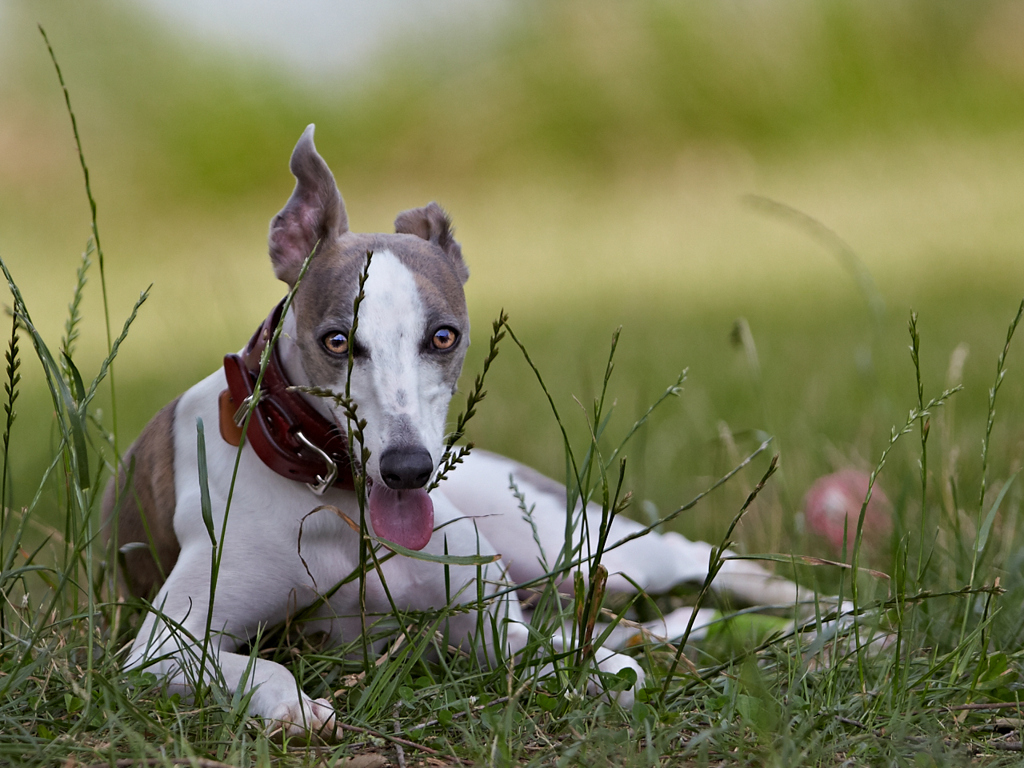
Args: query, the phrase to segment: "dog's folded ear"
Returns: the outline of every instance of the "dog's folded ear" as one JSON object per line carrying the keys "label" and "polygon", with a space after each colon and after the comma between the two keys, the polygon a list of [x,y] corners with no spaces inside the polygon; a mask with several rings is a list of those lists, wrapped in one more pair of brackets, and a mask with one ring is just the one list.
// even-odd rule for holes
{"label": "dog's folded ear", "polygon": [[316,150],[313,139],[314,125],[310,124],[297,143],[290,160],[290,169],[297,181],[293,193],[285,206],[271,221],[269,240],[269,252],[276,276],[292,287],[297,279],[303,263],[318,242],[336,238],[348,230],[348,222],[343,200],[330,170]]}
{"label": "dog's folded ear", "polygon": [[463,283],[469,278],[469,272],[462,257],[460,244],[454,239],[454,229],[447,213],[434,201],[426,206],[401,212],[395,219],[395,232],[401,234],[411,234],[426,240],[439,247],[448,257]]}

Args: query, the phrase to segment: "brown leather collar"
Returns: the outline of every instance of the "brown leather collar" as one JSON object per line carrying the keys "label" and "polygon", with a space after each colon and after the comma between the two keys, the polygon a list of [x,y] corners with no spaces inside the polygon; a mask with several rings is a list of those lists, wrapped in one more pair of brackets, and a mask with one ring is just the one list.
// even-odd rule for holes
{"label": "brown leather collar", "polygon": [[[260,396],[247,430],[246,438],[262,462],[270,469],[286,478],[306,483],[318,496],[331,486],[349,490],[354,489],[346,436],[333,422],[326,420],[300,393],[291,391],[275,345],[265,371]],[[257,330],[242,353],[225,355],[224,366],[228,387],[220,396],[220,429],[222,437],[230,444],[239,446],[242,436],[241,421],[246,412],[242,407],[250,402],[259,373],[261,356],[281,318],[284,302],[281,301]]]}

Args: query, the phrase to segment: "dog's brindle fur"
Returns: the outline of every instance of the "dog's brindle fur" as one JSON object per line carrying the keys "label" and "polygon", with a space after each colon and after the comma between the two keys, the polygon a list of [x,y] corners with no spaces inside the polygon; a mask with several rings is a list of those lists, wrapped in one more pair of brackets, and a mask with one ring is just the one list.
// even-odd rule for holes
{"label": "dog's brindle fur", "polygon": [[[195,643],[211,626],[211,667],[201,673],[209,680],[216,669],[227,688],[252,692],[249,711],[296,732],[331,726],[335,715],[330,704],[300,692],[290,671],[272,661],[235,652],[264,628],[282,622],[348,576],[359,565],[359,540],[347,521],[359,520],[360,508],[354,492],[333,488],[316,498],[305,485],[277,475],[264,466],[246,442],[240,452],[216,435],[219,393],[227,386],[221,369],[194,386],[158,414],[126,454],[115,493],[110,485],[103,506],[124,555],[127,583],[134,594],[147,595],[159,588],[127,662],[129,667],[145,666],[167,677],[169,689],[188,695],[201,655]],[[284,321],[279,347],[282,365],[292,383],[345,391],[347,356],[327,354],[322,340],[335,333],[349,333],[359,276],[372,252],[356,337],[351,384],[370,457],[363,470],[382,489],[381,457],[393,451],[428,453],[435,470],[441,458],[447,410],[468,346],[469,325],[462,285],[469,276],[448,218],[436,203],[398,215],[395,234],[351,234],[344,206],[330,171],[314,149],[311,125],[295,147],[290,166],[297,180],[294,193],[270,226],[270,255],[276,276],[294,288],[305,258],[316,249]],[[485,597],[512,583],[543,577],[545,556],[553,562],[565,540],[565,488],[510,460],[476,451],[432,494],[435,531],[423,550],[432,554],[501,554],[501,560],[480,568],[439,564],[398,556],[380,564],[387,591],[374,571],[365,576],[366,613],[386,623],[393,603],[399,610],[440,608],[455,600],[475,601],[480,576]],[[605,553],[609,591],[664,591],[678,583],[706,578],[710,546],[670,533],[646,535]],[[498,627],[500,636],[474,637],[478,623],[474,611],[453,614],[448,623],[449,640],[492,660],[523,649],[529,634],[518,599],[508,593],[486,605],[485,628]],[[337,643],[350,642],[366,629],[355,581],[321,604],[307,629],[325,631]],[[728,561],[715,584],[756,602],[786,602],[798,596],[793,584],[775,580],[750,562]],[[211,540],[202,513],[196,437],[196,421],[208,424],[206,446],[214,529],[223,552],[214,603],[211,607]],[[630,658],[602,650],[597,657],[602,670],[640,669]],[[640,529],[637,523],[618,517],[607,539],[613,543]],[[456,332],[460,342],[441,352],[430,343],[439,327]],[[534,509],[532,521],[525,521],[508,485],[511,477]],[[690,619],[689,608],[659,627],[661,635],[677,635]],[[321,398],[313,406],[343,427],[346,418]],[[588,508],[589,526],[579,526],[596,538],[601,511]],[[583,554],[592,551],[595,540],[583,540]],[[233,487],[230,516],[225,505]]]}
{"label": "dog's brindle fur", "polygon": [[[175,495],[173,457],[173,441],[176,399],[158,412],[122,459],[129,472],[119,472],[118,484],[111,482],[106,489],[103,504],[105,515],[109,517],[115,505],[115,488],[120,504],[117,520],[117,541],[121,543],[133,542],[146,545],[125,549],[122,574],[130,593],[151,598],[175,565],[181,549],[173,529]],[[130,476],[131,488],[125,487]]]}

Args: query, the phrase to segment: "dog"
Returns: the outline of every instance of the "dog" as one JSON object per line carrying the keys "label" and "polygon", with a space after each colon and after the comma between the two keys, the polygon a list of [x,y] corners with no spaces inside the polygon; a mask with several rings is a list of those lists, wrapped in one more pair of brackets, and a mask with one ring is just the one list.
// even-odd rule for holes
{"label": "dog", "polygon": [[[126,453],[103,498],[106,529],[119,550],[123,582],[131,593],[153,599],[125,665],[165,676],[169,690],[189,695],[198,673],[249,695],[249,712],[294,734],[333,728],[333,706],[300,691],[290,670],[273,661],[238,652],[265,628],[281,624],[303,608],[315,607],[306,630],[325,632],[334,643],[349,642],[366,631],[365,618],[465,603],[469,609],[449,615],[448,642],[475,651],[492,664],[515,656],[529,640],[528,611],[512,587],[541,579],[565,544],[568,516],[565,487],[510,459],[474,450],[432,492],[427,490],[442,461],[448,409],[469,344],[470,328],[463,287],[469,275],[449,217],[436,203],[398,214],[394,234],[351,233],[344,204],[331,172],[314,145],[314,126],[307,127],[289,160],[295,191],[270,225],[269,252],[275,275],[288,285],[290,299],[277,306],[240,353],[225,356],[225,365],[158,412]],[[607,533],[607,592],[664,592],[683,582],[701,582],[707,577],[712,547],[674,533],[643,533],[641,525],[618,515]],[[796,586],[747,561],[726,561],[714,584],[754,603],[791,604],[802,597]],[[570,515],[572,535],[584,554],[596,550],[602,510],[592,505]],[[358,579],[343,583],[360,565],[360,529],[398,552],[365,573],[362,597]],[[632,668],[641,686],[644,672],[631,657],[603,648],[594,657],[601,671]],[[680,636],[691,617],[687,607],[648,627],[659,637]],[[471,564],[440,564],[439,557],[476,555]],[[528,516],[510,488],[510,480],[533,509]],[[362,506],[355,479],[364,474],[368,489]],[[329,391],[352,398],[319,396]]]}

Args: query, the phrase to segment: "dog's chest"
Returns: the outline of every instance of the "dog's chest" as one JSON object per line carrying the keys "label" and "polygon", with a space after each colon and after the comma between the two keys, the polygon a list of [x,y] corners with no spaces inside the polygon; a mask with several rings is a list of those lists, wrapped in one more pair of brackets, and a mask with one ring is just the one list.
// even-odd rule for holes
{"label": "dog's chest", "polygon": [[[378,546],[377,560],[359,552],[359,507],[355,493],[333,489],[321,496],[314,495],[305,484],[286,479],[269,470],[247,445],[240,453],[217,434],[217,397],[226,384],[220,370],[190,389],[180,400],[175,417],[175,485],[177,496],[174,529],[182,548],[210,548],[210,535],[203,516],[195,424],[203,420],[213,528],[218,543],[223,537],[223,557],[220,578],[250,580],[250,593],[293,611],[307,606],[330,592],[330,601],[319,614],[343,620],[329,629],[345,634],[344,619],[361,611],[359,569],[365,568],[365,607],[371,612],[385,614],[393,607],[441,607],[455,596],[445,594],[444,569],[436,564],[394,555]],[[441,556],[446,545],[471,552],[478,546],[476,534],[465,521],[448,526],[425,550]],[[443,496],[435,494],[436,523],[450,521],[458,514]],[[475,575],[475,569],[452,568],[448,583],[458,590]]]}
{"label": "dog's chest", "polygon": [[[222,540],[226,555],[264,557],[266,568],[308,570],[327,579],[337,569],[350,568],[358,550],[358,535],[351,527],[358,524],[358,506],[353,493],[331,489],[321,497],[313,494],[305,484],[286,479],[267,468],[247,444],[240,451],[220,438],[218,396],[226,384],[223,371],[218,371],[190,389],[181,397],[176,411],[174,431],[176,507],[174,521],[175,533],[183,548],[196,541],[209,543],[210,537],[202,506],[201,475],[208,477],[211,519],[215,539]],[[201,474],[196,424],[201,420],[204,426],[206,471]]]}

